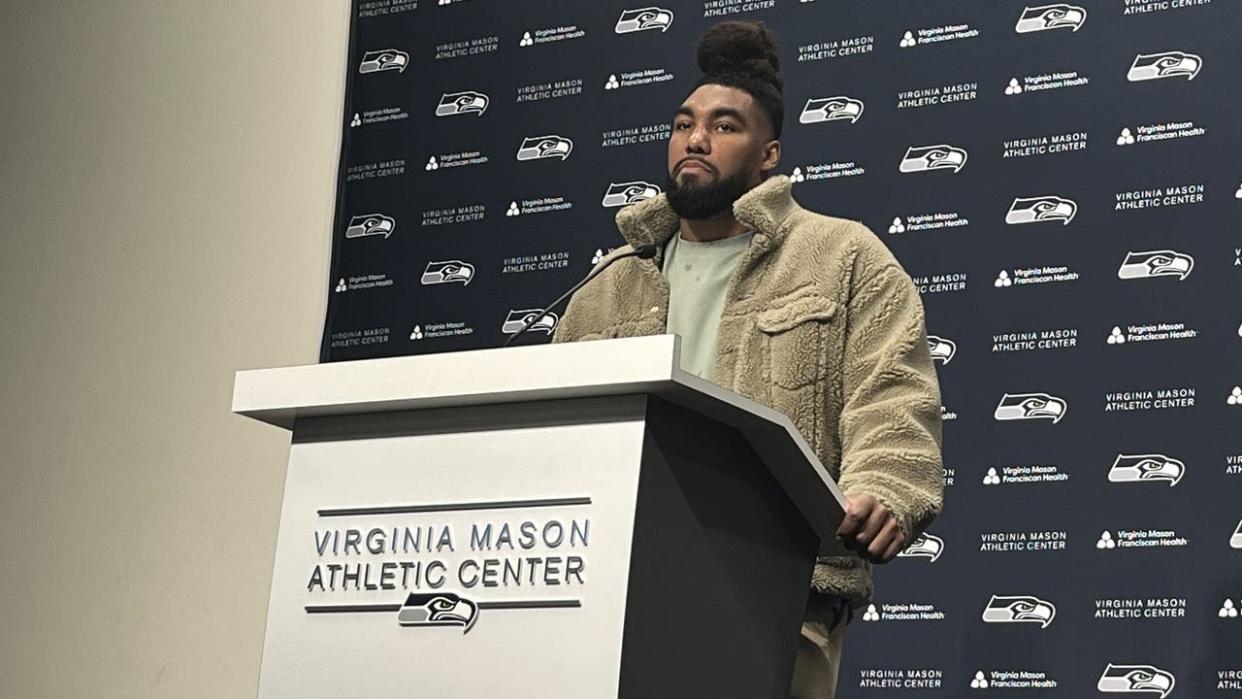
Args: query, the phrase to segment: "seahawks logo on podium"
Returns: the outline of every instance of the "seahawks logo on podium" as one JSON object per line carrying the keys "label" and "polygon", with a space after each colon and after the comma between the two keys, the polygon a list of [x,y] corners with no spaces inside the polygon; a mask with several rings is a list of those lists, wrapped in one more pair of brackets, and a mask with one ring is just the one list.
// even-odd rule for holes
{"label": "seahawks logo on podium", "polygon": [[1185,473],[1185,464],[1181,461],[1161,454],[1121,455],[1117,457],[1108,474],[1108,480],[1115,483],[1138,482],[1168,482],[1170,487],[1177,486]]}
{"label": "seahawks logo on podium", "polygon": [[398,623],[402,626],[459,626],[463,628],[462,634],[468,633],[477,620],[479,608],[476,603],[452,593],[441,593],[409,594],[398,612]]}
{"label": "seahawks logo on podium", "polygon": [[1193,80],[1202,67],[1202,60],[1200,56],[1178,51],[1171,51],[1153,54],[1138,54],[1128,72],[1127,79],[1134,82],[1171,78],[1184,77],[1188,80]]}
{"label": "seahawks logo on podium", "polygon": [[406,52],[394,49],[365,52],[358,71],[362,74],[366,74],[392,70],[403,72],[409,63],[409,56]]}
{"label": "seahawks logo on podium", "polygon": [[420,282],[423,285],[433,285],[460,282],[465,286],[473,279],[475,269],[473,265],[457,260],[449,260],[445,261],[430,261],[422,274]]}
{"label": "seahawks logo on podium", "polygon": [[473,91],[443,94],[435,111],[436,117],[441,117],[473,113],[481,116],[487,109],[490,103],[489,97],[485,94]]}
{"label": "seahawks logo on podium", "polygon": [[954,341],[934,335],[927,335],[930,354],[934,362],[939,362],[944,365],[950,363],[956,354],[957,346]]}
{"label": "seahawks logo on podium", "polygon": [[844,96],[825,98],[813,98],[808,100],[799,117],[799,123],[808,124],[844,120],[855,124],[863,113],[865,106],[862,101]]}
{"label": "seahawks logo on podium", "polygon": [[648,30],[658,30],[662,32],[666,32],[673,22],[674,16],[673,11],[657,7],[648,7],[635,9],[624,10],[621,15],[615,27],[615,33],[622,34]]}
{"label": "seahawks logo on podium", "polygon": [[1179,281],[1184,280],[1190,275],[1194,266],[1194,259],[1190,255],[1166,249],[1140,252],[1128,252],[1118,271],[1118,277],[1124,280],[1165,276],[1179,276]]}
{"label": "seahawks logo on podium", "polygon": [[502,326],[502,334],[514,334],[520,332],[526,323],[531,322],[531,326],[526,333],[543,332],[550,336],[556,328],[559,318],[555,312],[548,312],[532,322],[541,309],[528,309],[526,310],[510,310],[507,317]]}
{"label": "seahawks logo on podium", "polygon": [[1106,693],[1122,693],[1137,694],[1144,693],[1157,694],[1163,698],[1170,694],[1176,683],[1175,676],[1170,672],[1148,665],[1117,665],[1109,663],[1096,685],[1099,692]]}
{"label": "seahawks logo on podium", "polygon": [[899,553],[897,557],[915,557],[926,558],[933,563],[937,561],[943,551],[944,545],[943,539],[930,534],[924,533],[918,537],[904,550]]}
{"label": "seahawks logo on podium", "polygon": [[1072,200],[1054,196],[1041,196],[1028,198],[1015,198],[1005,218],[1006,223],[1010,225],[1059,221],[1064,225],[1068,225],[1073,219],[1077,211],[1077,204]]}
{"label": "seahawks logo on podium", "polygon": [[1075,32],[1083,26],[1087,17],[1087,11],[1081,7],[1065,4],[1048,5],[1025,8],[1016,25],[1015,29],[1017,33],[1028,33],[1068,28]]}
{"label": "seahawks logo on podium", "polygon": [[549,158],[559,158],[563,161],[569,156],[573,149],[573,143],[570,139],[556,135],[524,138],[516,156],[517,161],[525,161]]}
{"label": "seahawks logo on podium", "polygon": [[909,147],[900,164],[900,172],[909,173],[948,169],[955,173],[960,171],[966,163],[969,153],[964,149],[944,144],[938,144],[929,146]]}
{"label": "seahawks logo on podium", "polygon": [[1047,628],[1052,622],[1056,615],[1056,608],[1052,603],[1032,596],[999,596],[993,595],[982,615],[983,621],[987,623],[1033,623],[1040,624],[1042,628]]}
{"label": "seahawks logo on podium", "polygon": [[621,207],[647,200],[659,195],[662,191],[658,186],[644,181],[635,181],[610,184],[602,200],[603,207]]}
{"label": "seahawks logo on podium", "polygon": [[999,421],[1048,419],[1055,423],[1059,422],[1066,414],[1068,406],[1066,401],[1054,396],[1043,393],[1009,394],[1005,393],[994,412],[994,418]]}
{"label": "seahawks logo on podium", "polygon": [[376,213],[376,214],[357,215],[352,217],[344,233],[347,239],[379,235],[389,237],[395,228],[395,219],[385,215]]}

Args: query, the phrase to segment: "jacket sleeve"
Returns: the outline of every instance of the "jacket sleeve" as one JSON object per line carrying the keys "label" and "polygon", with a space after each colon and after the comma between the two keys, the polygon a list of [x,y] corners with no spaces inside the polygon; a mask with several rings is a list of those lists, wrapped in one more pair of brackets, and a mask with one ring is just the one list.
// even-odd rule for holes
{"label": "jacket sleeve", "polygon": [[570,299],[553,333],[551,343],[572,342],[576,341],[583,333],[579,322],[584,312],[581,307],[581,302],[576,292]]}
{"label": "jacket sleeve", "polygon": [[923,306],[913,282],[895,261],[883,264],[856,283],[847,305],[843,405],[839,421],[842,452],[840,487],[847,497],[865,494],[878,498],[894,513],[908,542],[916,538],[941,511],[943,496],[940,387],[927,342]]}
{"label": "jacket sleeve", "polygon": [[[591,321],[599,316],[597,308],[615,308],[615,298],[612,288],[614,281],[609,275],[610,270],[605,270],[594,279],[571,296],[552,336],[551,343],[573,342],[597,338],[598,326]],[[632,250],[628,244],[613,251],[612,255]],[[592,274],[607,262],[607,258],[593,265]]]}

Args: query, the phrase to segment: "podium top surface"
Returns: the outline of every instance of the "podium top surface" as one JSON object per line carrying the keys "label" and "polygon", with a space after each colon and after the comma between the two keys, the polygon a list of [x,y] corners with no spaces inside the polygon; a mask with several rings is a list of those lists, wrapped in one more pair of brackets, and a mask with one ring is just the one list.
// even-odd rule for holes
{"label": "podium top surface", "polygon": [[698,392],[778,420],[784,416],[680,369],[679,359],[680,337],[667,335],[477,350],[241,371],[236,373],[232,411],[289,430],[297,418],[377,412],[472,406],[538,400],[577,398],[684,390]]}
{"label": "podium top surface", "polygon": [[[302,418],[478,406],[532,401],[651,394],[740,429],[775,471],[797,473],[798,486],[790,493],[824,539],[830,536],[843,513],[846,500],[805,439],[784,414],[680,369],[680,337],[672,334],[490,349],[241,371],[235,377],[232,411],[289,430]],[[836,501],[841,510],[828,514],[810,504],[825,497]],[[790,460],[810,466],[796,466]]]}

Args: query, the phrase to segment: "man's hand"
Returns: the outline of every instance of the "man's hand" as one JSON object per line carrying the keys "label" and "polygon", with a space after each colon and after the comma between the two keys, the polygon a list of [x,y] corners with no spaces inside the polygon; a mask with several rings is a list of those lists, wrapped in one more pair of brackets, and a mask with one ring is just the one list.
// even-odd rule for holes
{"label": "man's hand", "polygon": [[876,564],[886,563],[894,558],[906,545],[906,537],[901,531],[896,518],[886,506],[874,497],[866,495],[860,495],[848,500],[845,516],[837,534],[843,541],[846,548],[857,552],[859,556]]}

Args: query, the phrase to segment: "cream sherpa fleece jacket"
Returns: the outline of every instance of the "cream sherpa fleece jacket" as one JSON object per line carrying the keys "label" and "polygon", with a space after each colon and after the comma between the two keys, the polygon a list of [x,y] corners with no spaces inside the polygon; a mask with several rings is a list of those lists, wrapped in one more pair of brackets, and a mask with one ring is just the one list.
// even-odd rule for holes
{"label": "cream sherpa fleece jacket", "polygon": [[[921,533],[942,507],[941,406],[937,378],[927,343],[923,307],[911,279],[881,241],[861,223],[806,211],[794,201],[787,176],[772,176],[740,198],[733,207],[736,218],[756,232],[728,287],[716,345],[715,383],[786,414],[797,427],[847,497],[862,494],[874,495],[894,512],[909,542]],[[678,231],[679,221],[663,194],[620,210],[615,221],[629,246],[656,243],[659,253],[653,261],[632,257],[618,261],[574,295],[554,335],[553,342],[580,341],[666,333],[669,285],[660,271],[664,244]],[[855,607],[869,600],[874,590],[869,563],[857,557],[825,557],[818,559],[810,586],[818,592],[845,597]]]}

